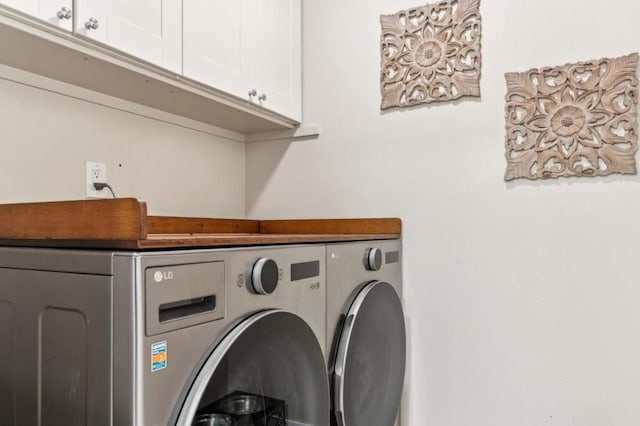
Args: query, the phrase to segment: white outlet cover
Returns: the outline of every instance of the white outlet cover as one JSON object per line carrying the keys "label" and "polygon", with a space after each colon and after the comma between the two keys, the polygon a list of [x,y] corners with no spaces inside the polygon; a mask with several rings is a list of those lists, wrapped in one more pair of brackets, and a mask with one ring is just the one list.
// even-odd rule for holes
{"label": "white outlet cover", "polygon": [[109,198],[110,196],[108,189],[96,190],[93,186],[93,182],[103,183],[107,183],[107,169],[105,163],[92,161],[85,161],[86,179],[86,198]]}

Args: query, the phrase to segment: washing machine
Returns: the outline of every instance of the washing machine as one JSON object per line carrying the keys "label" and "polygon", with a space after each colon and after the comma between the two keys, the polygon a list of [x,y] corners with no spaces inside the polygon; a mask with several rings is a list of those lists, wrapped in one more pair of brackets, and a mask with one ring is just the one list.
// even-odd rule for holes
{"label": "washing machine", "polygon": [[340,426],[391,426],[399,424],[399,410],[404,380],[406,356],[406,342],[404,316],[401,301],[402,268],[401,264],[402,248],[400,240],[381,240],[356,243],[333,244],[327,245],[327,334],[328,374],[330,381],[332,413],[330,424]]}
{"label": "washing machine", "polygon": [[330,396],[324,352],[326,330],[325,246],[315,245],[153,252],[130,252],[0,247],[0,412],[6,425],[139,425],[262,425],[269,426],[302,425],[324,426],[329,424]]}

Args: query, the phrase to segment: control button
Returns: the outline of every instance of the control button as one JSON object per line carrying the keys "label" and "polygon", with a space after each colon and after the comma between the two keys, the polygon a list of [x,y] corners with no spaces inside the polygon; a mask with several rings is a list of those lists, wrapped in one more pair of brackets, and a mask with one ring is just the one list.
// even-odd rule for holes
{"label": "control button", "polygon": [[269,258],[260,258],[253,266],[251,273],[251,283],[254,291],[258,294],[266,295],[274,292],[278,284],[279,274],[279,269],[275,261]]}
{"label": "control button", "polygon": [[365,268],[370,271],[379,271],[382,267],[382,251],[378,248],[371,248],[367,249],[365,261]]}

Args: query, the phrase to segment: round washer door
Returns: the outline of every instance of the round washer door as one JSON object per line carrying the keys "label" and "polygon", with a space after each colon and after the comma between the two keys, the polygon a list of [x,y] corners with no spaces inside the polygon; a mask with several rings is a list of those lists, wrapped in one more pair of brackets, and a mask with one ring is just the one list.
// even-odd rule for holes
{"label": "round washer door", "polygon": [[[214,348],[195,377],[178,415],[176,426],[192,426],[196,415],[217,413],[238,416],[239,421],[247,422],[247,407],[253,403],[262,412],[251,414],[268,418],[270,409],[278,417],[282,412],[286,413],[286,420],[311,425],[329,425],[330,404],[328,380],[322,351],[316,336],[306,322],[295,314],[280,310],[268,310],[252,315],[233,328]],[[278,411],[281,403],[286,407],[283,411]],[[238,412],[228,411],[234,408],[240,407]]]}
{"label": "round washer door", "polygon": [[345,426],[393,426],[398,413],[404,380],[406,352],[406,343],[404,317],[400,300],[394,288],[386,282],[374,281],[364,286],[357,295],[347,311],[343,327],[340,334],[335,359],[332,389],[334,415],[338,425]]}

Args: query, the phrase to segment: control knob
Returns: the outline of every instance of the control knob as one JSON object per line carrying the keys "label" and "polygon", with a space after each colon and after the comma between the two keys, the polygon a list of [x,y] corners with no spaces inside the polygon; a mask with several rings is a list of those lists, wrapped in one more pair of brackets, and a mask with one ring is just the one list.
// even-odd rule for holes
{"label": "control knob", "polygon": [[251,271],[251,284],[255,293],[265,295],[273,293],[278,285],[279,273],[278,267],[275,261],[269,258],[264,257],[257,260],[254,264]]}
{"label": "control knob", "polygon": [[365,268],[370,271],[379,271],[382,267],[382,251],[378,248],[370,248],[366,250],[365,263]]}

